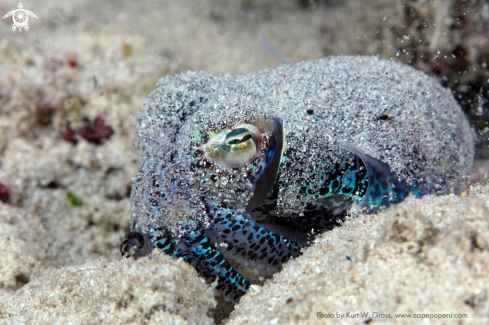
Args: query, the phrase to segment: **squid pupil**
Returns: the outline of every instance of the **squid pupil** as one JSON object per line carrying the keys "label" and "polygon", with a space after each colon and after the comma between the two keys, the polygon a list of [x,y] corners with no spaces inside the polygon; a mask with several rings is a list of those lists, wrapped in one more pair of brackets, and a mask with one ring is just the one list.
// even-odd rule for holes
{"label": "squid pupil", "polygon": [[247,134],[249,135],[245,135],[243,138],[239,139],[235,139],[228,141],[228,145],[238,144],[241,143],[245,142],[253,137],[251,136],[253,135]]}

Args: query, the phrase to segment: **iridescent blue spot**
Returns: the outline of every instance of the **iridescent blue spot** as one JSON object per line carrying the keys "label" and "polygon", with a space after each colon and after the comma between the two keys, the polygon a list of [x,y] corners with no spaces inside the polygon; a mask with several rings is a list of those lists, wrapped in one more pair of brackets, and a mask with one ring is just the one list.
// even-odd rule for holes
{"label": "iridescent blue spot", "polygon": [[342,178],[342,183],[344,188],[354,188],[355,186],[355,182],[356,176],[355,178],[356,171],[346,170]]}

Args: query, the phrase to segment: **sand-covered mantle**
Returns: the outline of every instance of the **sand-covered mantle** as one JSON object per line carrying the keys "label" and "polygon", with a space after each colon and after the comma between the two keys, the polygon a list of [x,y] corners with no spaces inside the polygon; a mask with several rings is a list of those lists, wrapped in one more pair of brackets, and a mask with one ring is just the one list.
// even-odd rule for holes
{"label": "sand-covered mantle", "polygon": [[[214,74],[250,72],[279,64],[255,42],[260,33],[286,57],[295,62],[332,54],[379,54],[384,58],[394,57],[407,36],[414,41],[415,26],[397,29],[408,15],[403,8],[409,1],[374,1],[365,9],[362,1],[351,1],[344,5],[334,0],[328,9],[298,9],[297,2],[237,1],[230,3],[212,0],[197,4],[189,1],[141,2],[137,3],[32,1],[23,5],[40,18],[29,20],[29,32],[11,32],[12,20],[0,19],[0,182],[8,186],[10,194],[5,203],[0,202],[0,321],[8,323],[135,323],[206,322],[205,311],[214,305],[210,291],[186,264],[162,256],[136,261],[119,261],[119,243],[129,228],[129,208],[128,188],[139,164],[138,152],[134,147],[134,122],[143,101],[161,76],[189,70],[204,70]],[[291,262],[263,287],[253,287],[229,319],[237,323],[326,323],[325,318],[317,319],[317,313],[349,312],[467,313],[464,323],[487,322],[488,309],[487,294],[487,203],[488,187],[474,183],[469,195],[462,197],[431,197],[408,201],[378,216],[361,216],[324,235],[301,257]],[[451,51],[456,40],[463,36],[473,53],[485,48],[487,40],[473,23],[469,34],[462,29],[444,30],[453,24],[450,10],[459,2],[450,0],[451,6],[435,0],[430,10],[428,1],[419,1],[420,12],[439,26],[419,34],[430,41],[427,50]],[[99,145],[82,137],[79,130],[96,121],[101,116],[114,133]],[[68,124],[75,132],[76,145],[63,139],[62,129]],[[18,6],[17,2],[1,2],[2,15]],[[84,202],[81,206],[73,205],[67,197],[69,191]],[[477,21],[484,23],[484,11],[478,11]],[[477,57],[467,56],[471,64],[477,64]],[[351,323],[362,323],[364,319],[352,319]]]}

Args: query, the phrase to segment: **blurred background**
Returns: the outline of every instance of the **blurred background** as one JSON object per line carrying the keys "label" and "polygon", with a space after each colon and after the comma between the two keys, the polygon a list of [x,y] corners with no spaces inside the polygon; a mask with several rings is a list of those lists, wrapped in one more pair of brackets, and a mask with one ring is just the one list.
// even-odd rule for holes
{"label": "blurred background", "polygon": [[[38,17],[28,17],[29,30],[12,30],[12,16],[0,20],[0,266],[0,291],[13,291],[29,281],[32,272],[51,266],[75,265],[103,257],[110,260],[118,259],[120,240],[129,229],[130,211],[130,185],[138,167],[139,159],[135,142],[135,123],[139,109],[159,78],[191,70],[203,70],[217,75],[225,73],[239,74],[279,66],[281,62],[270,46],[291,63],[333,55],[373,55],[402,62],[430,74],[451,90],[473,126],[478,164],[489,159],[489,73],[489,4],[482,0],[226,0],[102,1],[43,1],[29,0],[21,3]],[[18,8],[19,1],[5,0],[0,3],[1,16]]]}

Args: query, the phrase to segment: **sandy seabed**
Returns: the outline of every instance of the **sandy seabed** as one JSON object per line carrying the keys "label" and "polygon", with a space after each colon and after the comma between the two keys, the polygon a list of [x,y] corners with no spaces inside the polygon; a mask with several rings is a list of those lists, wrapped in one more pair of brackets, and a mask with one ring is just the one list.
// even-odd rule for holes
{"label": "sandy seabed", "polygon": [[[212,291],[189,265],[156,252],[137,261],[120,259],[119,247],[122,236],[129,231],[130,209],[130,185],[139,165],[134,126],[140,106],[160,77],[190,70],[203,70],[218,75],[225,72],[244,73],[278,65],[278,60],[256,41],[261,34],[290,61],[296,62],[326,55],[353,54],[379,54],[384,58],[395,57],[400,45],[396,29],[404,22],[406,1],[373,1],[367,5],[360,1],[329,1],[327,7],[305,8],[296,1],[231,1],[208,0],[200,2],[184,1],[163,1],[157,2],[31,1],[23,6],[37,15],[39,19],[29,18],[30,31],[12,32],[10,19],[0,20],[0,182],[9,188],[9,196],[0,201],[0,324],[108,324],[215,323],[208,313],[216,304]],[[489,279],[489,191],[486,163],[477,162],[469,192],[462,196],[427,196],[421,199],[412,198],[375,216],[355,213],[339,227],[322,235],[302,256],[291,261],[262,286],[253,285],[226,321],[233,324],[320,324],[336,322],[342,324],[383,323],[449,323],[478,324],[489,323],[488,283]],[[457,1],[417,1],[419,12],[437,23],[426,36],[434,50],[450,48],[460,35],[450,29],[450,9]],[[459,319],[419,320],[395,318],[402,313],[417,317],[421,314],[458,315]],[[487,47],[487,39],[475,32],[465,39],[475,53]],[[18,7],[18,2],[7,1],[0,4],[2,15]],[[487,5],[479,8],[481,17],[489,20]],[[106,127],[100,127],[96,119],[104,119]],[[476,62],[468,56],[469,64]]]}

